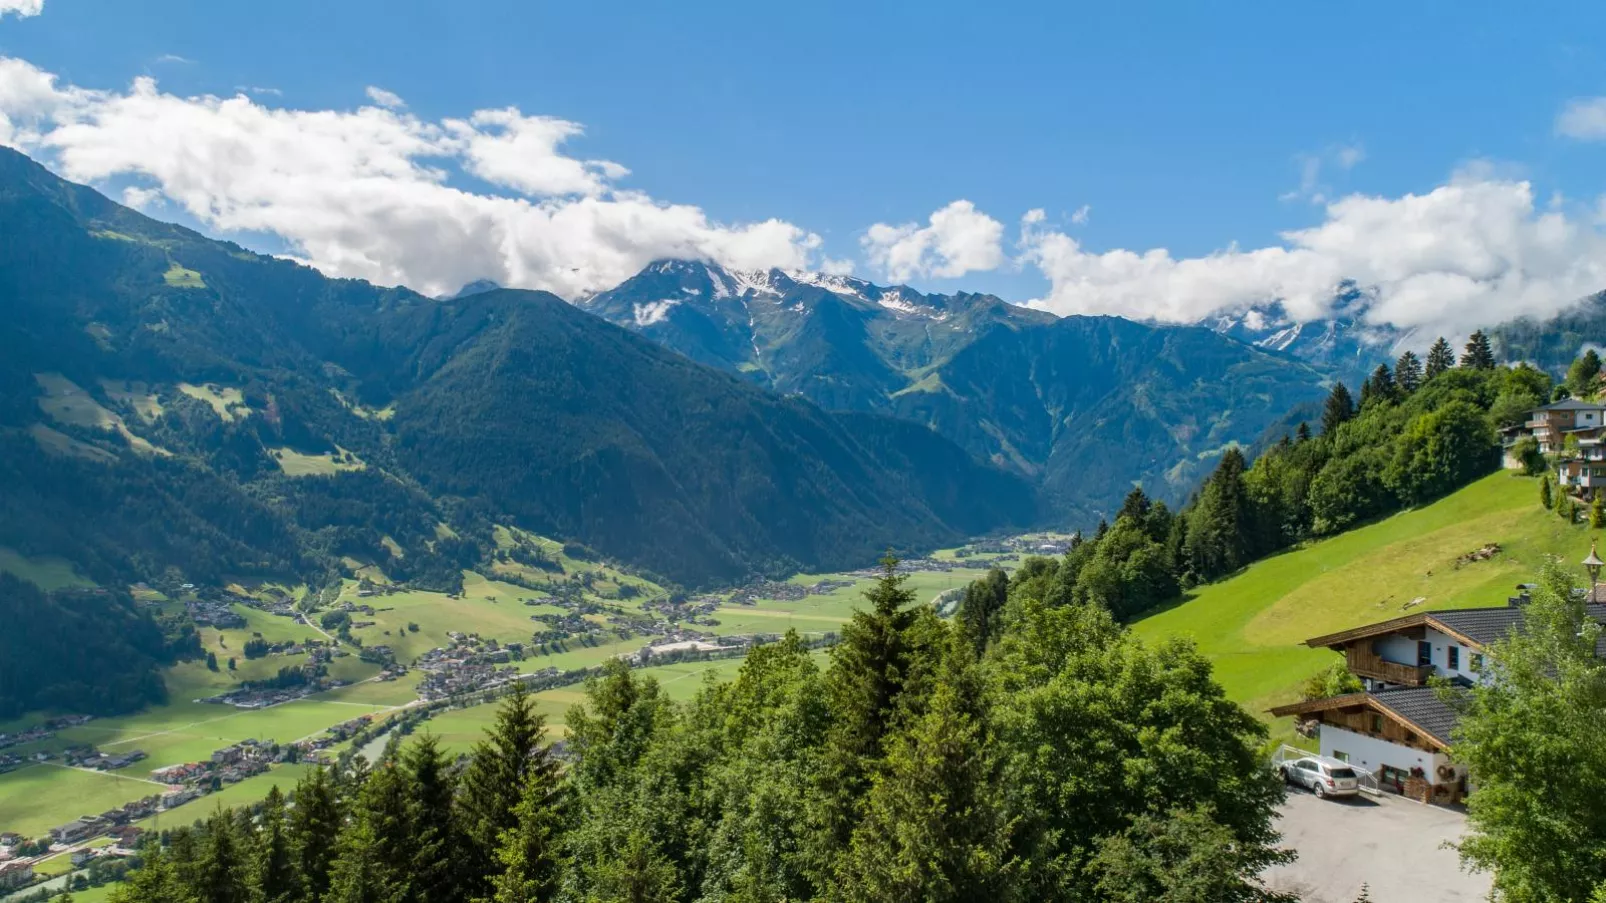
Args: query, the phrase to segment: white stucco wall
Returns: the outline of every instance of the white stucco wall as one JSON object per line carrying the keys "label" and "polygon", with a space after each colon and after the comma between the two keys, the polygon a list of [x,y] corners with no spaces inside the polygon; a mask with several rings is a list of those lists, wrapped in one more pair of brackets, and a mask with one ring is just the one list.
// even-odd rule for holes
{"label": "white stucco wall", "polygon": [[[1483,676],[1471,669],[1471,656],[1478,651],[1435,629],[1429,628],[1425,631],[1425,639],[1433,646],[1431,660],[1437,674],[1449,678],[1460,676],[1473,681],[1481,681]],[[1413,666],[1418,663],[1416,640],[1397,635],[1381,638],[1377,644],[1377,651],[1385,660]],[[1453,670],[1448,667],[1449,648],[1453,646],[1459,648],[1459,667]]]}
{"label": "white stucco wall", "polygon": [[1441,753],[1431,753],[1354,732],[1324,723],[1320,729],[1320,754],[1341,759],[1335,753],[1346,753],[1348,762],[1360,770],[1373,773],[1385,765],[1408,772],[1413,768],[1421,768],[1429,780],[1437,782],[1437,770],[1440,765],[1449,764],[1449,757]]}

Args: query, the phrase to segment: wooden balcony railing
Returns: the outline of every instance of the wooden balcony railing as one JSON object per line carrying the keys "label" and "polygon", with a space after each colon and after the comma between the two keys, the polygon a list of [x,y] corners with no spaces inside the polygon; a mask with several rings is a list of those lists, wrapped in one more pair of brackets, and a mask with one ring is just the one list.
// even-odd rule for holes
{"label": "wooden balcony railing", "polygon": [[1432,666],[1417,666],[1388,661],[1357,646],[1352,646],[1347,651],[1346,657],[1349,670],[1357,676],[1413,687],[1426,685],[1428,677],[1434,672]]}

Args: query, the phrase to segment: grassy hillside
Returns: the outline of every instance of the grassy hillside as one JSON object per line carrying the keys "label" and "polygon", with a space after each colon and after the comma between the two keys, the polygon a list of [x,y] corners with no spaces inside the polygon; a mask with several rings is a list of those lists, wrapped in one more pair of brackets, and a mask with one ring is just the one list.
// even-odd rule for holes
{"label": "grassy hillside", "polygon": [[[1408,611],[1504,605],[1517,583],[1529,581],[1547,554],[1576,562],[1587,554],[1592,533],[1584,525],[1570,526],[1540,506],[1537,480],[1502,472],[1485,478],[1439,501],[1254,564],[1232,578],[1195,590],[1179,603],[1138,621],[1134,630],[1149,639],[1178,635],[1192,638],[1215,663],[1217,675],[1230,696],[1257,714],[1294,697],[1302,680],[1339,659],[1334,653],[1300,645],[1305,638],[1402,615],[1412,600],[1425,600]],[[1491,543],[1498,543],[1503,551],[1491,560],[1457,566],[1457,558]]]}

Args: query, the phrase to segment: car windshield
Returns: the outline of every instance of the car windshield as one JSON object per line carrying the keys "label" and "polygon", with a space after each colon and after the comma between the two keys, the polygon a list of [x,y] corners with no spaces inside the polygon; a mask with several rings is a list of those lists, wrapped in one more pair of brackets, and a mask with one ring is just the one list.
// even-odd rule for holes
{"label": "car windshield", "polygon": [[1357,776],[1353,769],[1346,767],[1332,768],[1329,771],[1330,776],[1336,779],[1352,779]]}

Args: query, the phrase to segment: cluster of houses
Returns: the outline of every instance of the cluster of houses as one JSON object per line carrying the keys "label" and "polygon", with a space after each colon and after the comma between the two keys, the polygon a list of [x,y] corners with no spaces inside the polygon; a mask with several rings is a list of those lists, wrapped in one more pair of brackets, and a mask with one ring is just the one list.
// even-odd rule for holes
{"label": "cluster of houses", "polygon": [[[1360,692],[1299,702],[1273,708],[1271,715],[1298,718],[1300,733],[1317,736],[1321,755],[1344,761],[1375,778],[1380,789],[1400,793],[1423,802],[1456,803],[1472,789],[1467,769],[1452,758],[1452,744],[1459,713],[1452,698],[1489,679],[1490,645],[1523,628],[1528,587],[1521,587],[1505,606],[1416,613],[1306,640],[1306,645],[1342,653],[1346,666],[1364,685]],[[1585,616],[1606,625],[1606,587],[1594,587],[1585,601]],[[1437,676],[1450,684],[1451,702],[1428,682]],[[1596,654],[1606,659],[1605,634],[1597,645]],[[1601,563],[1592,551],[1585,564],[1597,569]]]}
{"label": "cluster of houses", "polygon": [[1502,433],[1503,463],[1509,469],[1520,469],[1525,463],[1516,457],[1517,444],[1525,437],[1532,437],[1537,443],[1539,452],[1556,463],[1556,483],[1565,491],[1577,496],[1592,499],[1606,483],[1606,404],[1574,399],[1564,399],[1530,411],[1523,425],[1507,427]]}
{"label": "cluster of houses", "polygon": [[449,633],[450,645],[429,650],[414,662],[414,668],[426,672],[418,685],[419,696],[426,700],[437,700],[490,688],[507,682],[518,676],[518,669],[509,663],[517,660],[523,647],[512,648],[515,644],[504,646],[494,639],[454,631]]}
{"label": "cluster of houses", "polygon": [[208,626],[220,629],[244,629],[247,623],[244,617],[234,610],[230,601],[216,600],[193,600],[186,603],[188,614],[197,626]]}
{"label": "cluster of houses", "polygon": [[[213,752],[207,761],[175,764],[151,771],[152,779],[175,787],[170,793],[189,791],[203,793],[218,787],[239,782],[249,777],[266,772],[273,763],[299,760],[302,751],[292,745],[281,745],[253,739],[248,739]],[[164,796],[164,806],[169,807]]]}

